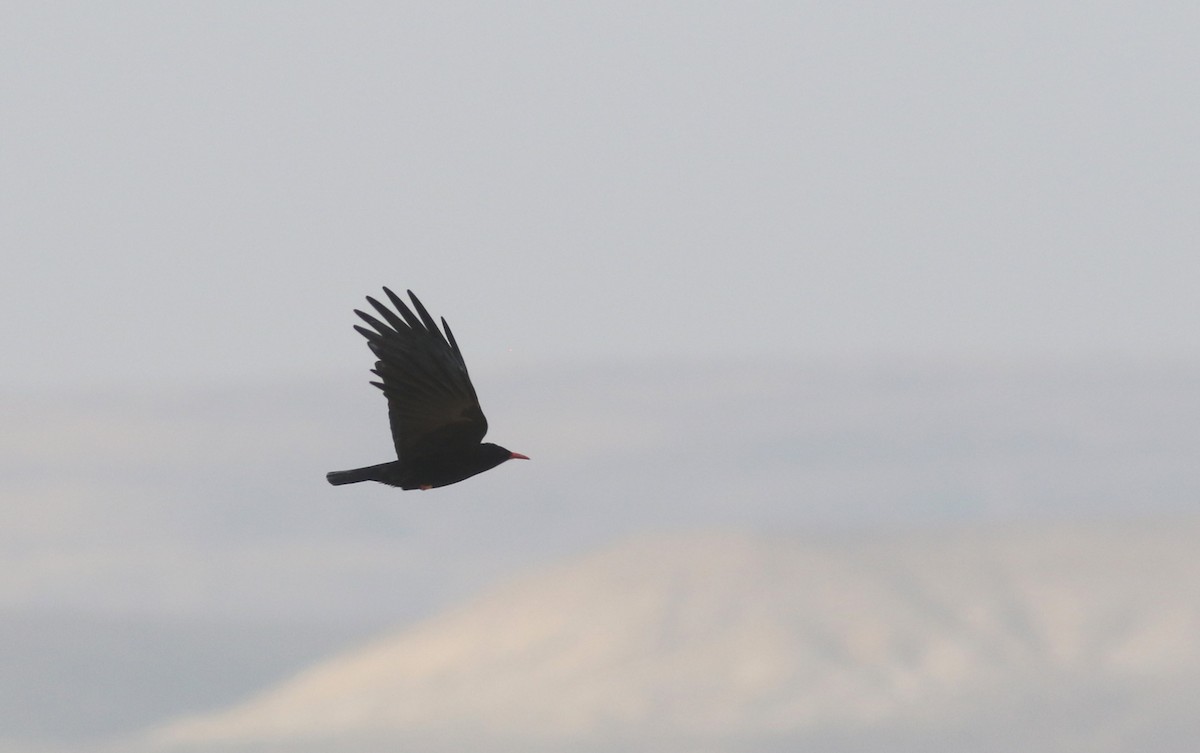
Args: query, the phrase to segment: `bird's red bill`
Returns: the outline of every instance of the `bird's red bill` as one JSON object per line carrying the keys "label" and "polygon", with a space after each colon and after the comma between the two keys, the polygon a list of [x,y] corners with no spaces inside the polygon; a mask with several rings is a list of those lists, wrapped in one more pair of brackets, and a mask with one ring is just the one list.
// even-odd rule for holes
{"label": "bird's red bill", "polygon": [[511,452],[510,459],[522,459],[529,460],[530,458],[523,454],[515,452]]}

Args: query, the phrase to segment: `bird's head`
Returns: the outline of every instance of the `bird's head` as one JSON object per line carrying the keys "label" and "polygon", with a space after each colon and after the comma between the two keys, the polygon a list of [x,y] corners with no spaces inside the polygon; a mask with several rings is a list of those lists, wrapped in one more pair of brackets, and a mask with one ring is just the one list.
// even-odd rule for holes
{"label": "bird's head", "polygon": [[480,452],[490,460],[494,460],[494,466],[511,459],[520,459],[529,460],[530,458],[526,455],[508,450],[508,449],[492,443],[484,443],[480,445]]}

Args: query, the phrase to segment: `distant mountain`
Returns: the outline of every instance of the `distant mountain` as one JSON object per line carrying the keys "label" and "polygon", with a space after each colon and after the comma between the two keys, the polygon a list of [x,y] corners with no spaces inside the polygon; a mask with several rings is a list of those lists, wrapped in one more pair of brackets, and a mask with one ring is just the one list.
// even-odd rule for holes
{"label": "distant mountain", "polygon": [[328,660],[228,712],[175,721],[149,736],[154,748],[177,750],[497,750],[794,750],[793,744],[821,744],[821,750],[1003,750],[1191,750],[1200,728],[1200,522],[1179,524],[952,531],[901,538],[832,542],[718,533],[634,538],[602,552],[521,577],[430,620]]}
{"label": "distant mountain", "polygon": [[[336,489],[324,482],[325,470],[387,454],[391,443],[381,399],[357,365],[335,379],[206,388],[95,389],[73,393],[0,393],[0,638],[0,699],[0,750],[21,753],[61,744],[83,745],[176,715],[232,706],[265,684],[290,675],[343,639],[425,619],[511,576],[646,531],[707,529],[821,533],[1012,524],[1188,515],[1200,497],[1200,369],[1194,364],[1109,361],[1069,363],[713,362],[670,360],[554,366],[488,376],[486,362],[472,367],[497,438],[533,456],[534,462],[428,493],[403,493],[375,484]],[[271,651],[257,652],[282,625],[302,640],[280,639]]]}

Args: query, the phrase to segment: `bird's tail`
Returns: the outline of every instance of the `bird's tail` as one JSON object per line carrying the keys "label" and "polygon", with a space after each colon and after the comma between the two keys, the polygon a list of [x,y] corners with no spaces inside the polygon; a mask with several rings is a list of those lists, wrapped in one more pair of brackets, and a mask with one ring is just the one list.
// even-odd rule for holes
{"label": "bird's tail", "polygon": [[386,470],[394,464],[390,463],[383,464],[342,471],[333,471],[326,474],[327,481],[332,485],[342,485],[368,481],[382,481]]}

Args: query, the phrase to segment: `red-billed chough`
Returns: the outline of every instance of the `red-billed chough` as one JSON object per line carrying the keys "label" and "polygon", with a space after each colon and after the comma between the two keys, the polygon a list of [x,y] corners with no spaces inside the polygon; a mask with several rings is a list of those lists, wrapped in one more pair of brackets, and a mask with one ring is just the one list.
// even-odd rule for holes
{"label": "red-billed chough", "polygon": [[482,440],[488,428],[459,347],[444,317],[441,321],[445,336],[416,296],[408,290],[416,314],[386,286],[383,290],[399,315],[368,295],[367,300],[384,320],[355,309],[355,313],[373,329],[355,325],[378,359],[372,372],[381,380],[372,382],[387,397],[391,430],[398,460],[351,470],[329,472],[326,478],[333,486],[371,480],[406,489],[428,489],[453,484],[490,469],[510,459],[529,459],[523,455]]}

